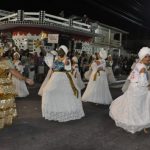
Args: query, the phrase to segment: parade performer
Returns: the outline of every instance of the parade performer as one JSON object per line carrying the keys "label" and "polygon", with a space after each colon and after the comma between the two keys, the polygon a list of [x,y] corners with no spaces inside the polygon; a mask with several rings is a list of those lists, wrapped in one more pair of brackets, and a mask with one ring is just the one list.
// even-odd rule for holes
{"label": "parade performer", "polygon": [[9,59],[6,58],[6,52],[5,52],[2,47],[0,50],[0,128],[2,128],[6,125],[11,125],[14,117],[16,117],[17,114],[15,100],[16,93],[15,92],[14,86],[13,86],[11,78],[9,77],[9,73],[13,74],[12,75],[17,77],[18,79],[23,80],[29,84],[32,85],[33,83],[33,81],[25,77],[17,71],[14,67],[12,63]]}
{"label": "parade performer", "polygon": [[91,66],[92,70],[91,76],[86,89],[82,97],[83,102],[84,101],[91,102],[98,104],[110,104],[112,101],[112,99],[109,88],[106,74],[105,70],[105,66],[106,66],[105,60],[107,57],[107,52],[105,50],[101,50],[99,54],[98,53],[96,57],[96,61],[93,62]]}
{"label": "parade performer", "polygon": [[65,122],[70,120],[74,120],[82,118],[84,116],[84,112],[82,107],[82,103],[78,97],[78,92],[77,88],[74,84],[72,77],[69,70],[68,69],[70,64],[68,64],[69,62],[66,56],[68,52],[68,48],[66,46],[62,45],[59,47],[58,54],[58,59],[54,61],[53,66],[51,70],[51,73],[49,81],[43,89],[42,98],[42,115],[45,119],[57,121],[61,122]]}
{"label": "parade performer", "polygon": [[109,113],[111,117],[115,122],[116,126],[120,127],[129,132],[134,133],[138,131],[141,131],[142,129],[150,127],[150,96],[148,96],[149,90],[148,92],[148,87],[149,83],[147,77],[147,72],[146,65],[149,64],[150,58],[150,48],[146,47],[144,47],[139,51],[138,55],[140,60],[135,66],[129,77],[130,83],[128,88],[126,92],[122,95],[113,101],[110,107],[110,111]]}
{"label": "parade performer", "polygon": [[[12,76],[12,80],[15,87],[15,91],[17,95],[17,97],[25,97],[29,95],[29,92],[26,85],[25,81],[19,79],[13,75]],[[15,69],[21,73],[22,74],[24,70],[23,71],[24,67],[19,59],[20,58],[20,54],[17,52],[16,51],[13,55],[13,63],[15,67]]]}

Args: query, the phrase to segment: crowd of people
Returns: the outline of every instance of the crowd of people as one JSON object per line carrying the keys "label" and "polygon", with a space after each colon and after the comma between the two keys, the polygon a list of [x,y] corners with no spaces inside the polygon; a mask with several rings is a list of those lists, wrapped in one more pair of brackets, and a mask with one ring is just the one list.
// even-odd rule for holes
{"label": "crowd of people", "polygon": [[[17,114],[15,102],[15,96],[24,97],[30,94],[25,84],[33,85],[36,80],[40,81],[41,86],[37,94],[41,96],[42,102],[42,116],[46,119],[60,122],[64,122],[72,120],[80,119],[85,116],[85,113],[81,102],[87,102],[106,105],[110,105],[109,116],[115,121],[116,125],[132,133],[143,130],[147,132],[146,128],[150,127],[150,106],[149,82],[147,66],[150,62],[150,48],[144,47],[139,51],[138,56],[139,58],[134,65],[128,78],[129,82],[128,88],[126,90],[121,96],[114,100],[112,98],[109,88],[109,84],[116,81],[112,68],[115,63],[121,66],[120,60],[123,64],[127,65],[126,59],[117,60],[117,63],[113,60],[111,55],[108,55],[107,51],[103,49],[94,54],[90,55],[84,52],[81,55],[77,52],[70,54],[68,49],[65,45],[61,45],[57,50],[46,52],[41,48],[41,52],[39,56],[35,53],[30,53],[27,51],[19,51],[19,52],[11,50],[4,51],[4,49],[1,49],[0,56],[0,107],[0,128],[3,128],[6,124],[11,124],[13,119]],[[86,87],[84,80],[88,82]]]}
{"label": "crowd of people", "polygon": [[119,56],[117,55],[113,55],[113,64],[112,68],[115,76],[124,75],[128,75],[130,73],[131,69],[131,67],[137,56],[132,56],[128,58],[127,56],[122,56],[124,55]]}

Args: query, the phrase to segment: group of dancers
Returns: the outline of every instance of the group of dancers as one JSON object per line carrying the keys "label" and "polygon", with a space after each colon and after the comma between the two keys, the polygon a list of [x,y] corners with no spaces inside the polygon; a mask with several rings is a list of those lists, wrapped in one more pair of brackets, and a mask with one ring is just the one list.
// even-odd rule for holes
{"label": "group of dancers", "polygon": [[52,120],[56,120],[61,122],[78,119],[82,118],[84,116],[84,112],[81,101],[88,102],[92,102],[98,104],[110,104],[110,109],[109,114],[111,118],[115,121],[116,125],[124,129],[129,132],[134,133],[143,129],[146,133],[146,128],[150,128],[150,94],[148,89],[149,85],[147,71],[147,66],[150,62],[150,48],[144,47],[138,52],[139,60],[135,65],[129,77],[130,83],[128,88],[125,93],[113,101],[109,89],[108,82],[106,72],[105,70],[106,64],[105,60],[107,56],[102,49],[99,54],[97,54],[96,58],[93,62],[91,66],[92,73],[91,73],[89,81],[84,93],[80,98],[80,90],[75,79],[74,74],[71,74],[71,70],[66,70],[64,66],[70,65],[70,64],[66,56],[67,56],[68,48],[65,46],[60,46],[58,53],[57,59],[54,59],[54,64],[50,67],[50,71],[48,81],[42,88],[43,93],[42,94],[42,114],[45,119]]}
{"label": "group of dancers", "polygon": [[107,58],[107,54],[104,50],[97,54],[96,58],[93,62],[91,66],[92,71],[90,77],[89,81],[84,93],[81,98],[81,91],[85,86],[81,78],[78,66],[78,61],[76,57],[72,57],[72,65],[71,62],[67,57],[68,49],[65,45],[61,45],[57,51],[57,56],[53,57],[49,57],[49,60],[51,59],[55,61],[49,61],[50,64],[48,64],[50,68],[50,70],[41,87],[38,94],[42,96],[42,114],[45,119],[51,120],[55,120],[61,122],[78,119],[82,118],[85,115],[83,110],[82,101],[91,102],[98,104],[109,104],[112,102],[112,98],[110,93],[108,84],[107,80],[107,76],[105,70],[106,63],[103,57]]}
{"label": "group of dancers", "polygon": [[[60,122],[64,122],[72,120],[80,119],[86,115],[83,109],[82,102],[92,102],[98,104],[110,105],[109,115],[115,122],[117,126],[122,128],[129,132],[134,133],[138,131],[144,130],[146,133],[146,128],[150,128],[150,98],[148,77],[147,70],[147,66],[150,62],[150,48],[144,47],[138,52],[139,60],[135,65],[128,78],[129,82],[130,80],[129,86],[123,95],[114,100],[113,100],[110,92],[109,87],[106,68],[106,64],[107,52],[103,50],[96,54],[90,67],[89,68],[91,71],[89,81],[86,87],[83,81],[82,81],[78,66],[78,59],[74,56],[71,61],[67,56],[68,49],[65,45],[61,45],[57,51],[52,51],[45,56],[45,63],[49,66],[49,70],[47,75],[40,88],[38,93],[42,98],[42,116],[48,120],[52,120]],[[6,65],[4,68],[4,64],[1,63],[0,68],[0,85],[1,91],[0,100],[0,119],[0,129],[7,123],[7,119],[9,115],[12,121],[13,116],[15,116],[14,110],[16,110],[15,105],[14,96],[15,98],[15,91],[11,92],[11,95],[6,97],[6,93],[8,96],[8,91],[6,90],[6,86],[11,85],[10,77],[8,80],[7,74],[8,70],[14,76],[20,80],[27,82],[29,84],[33,84],[33,81],[24,77],[17,71],[13,72],[13,67]],[[86,89],[81,97],[81,90],[85,88]],[[4,113],[6,110],[10,112]],[[2,58],[1,56],[1,62],[3,62]],[[28,92],[25,93],[28,95]],[[16,64],[16,60],[14,63]],[[12,110],[7,109],[9,108]]]}

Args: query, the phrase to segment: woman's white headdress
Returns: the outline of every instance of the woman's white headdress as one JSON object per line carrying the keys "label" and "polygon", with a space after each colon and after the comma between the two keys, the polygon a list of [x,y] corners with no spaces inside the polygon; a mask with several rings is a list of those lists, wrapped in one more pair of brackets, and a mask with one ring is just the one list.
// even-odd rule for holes
{"label": "woman's white headdress", "polygon": [[146,55],[150,55],[150,48],[148,47],[144,47],[142,48],[141,48],[138,54],[140,60],[142,60]]}

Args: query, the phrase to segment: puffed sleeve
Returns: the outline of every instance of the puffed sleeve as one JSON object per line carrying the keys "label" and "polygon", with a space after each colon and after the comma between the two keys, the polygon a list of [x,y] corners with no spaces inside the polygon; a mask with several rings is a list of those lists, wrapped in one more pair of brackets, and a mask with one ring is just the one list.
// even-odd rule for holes
{"label": "puffed sleeve", "polygon": [[51,54],[49,53],[48,52],[44,58],[45,63],[46,63],[49,68],[52,68],[54,60],[54,56]]}

